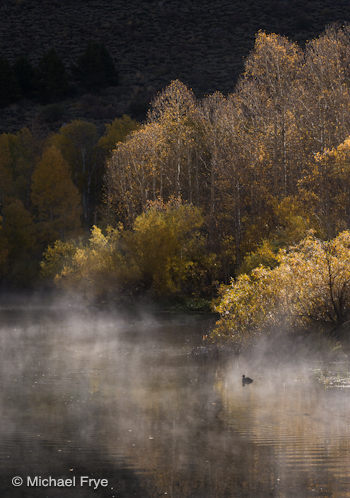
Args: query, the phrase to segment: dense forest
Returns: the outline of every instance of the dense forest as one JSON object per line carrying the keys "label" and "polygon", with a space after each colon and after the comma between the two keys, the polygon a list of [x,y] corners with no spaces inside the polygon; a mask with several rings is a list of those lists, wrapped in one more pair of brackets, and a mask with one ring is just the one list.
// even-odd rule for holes
{"label": "dense forest", "polygon": [[[7,284],[22,285],[42,279],[53,280],[65,289],[78,289],[96,298],[149,295],[154,299],[175,299],[194,301],[213,298],[222,282],[218,311],[224,314],[221,330],[223,336],[233,327],[228,323],[240,305],[241,332],[246,329],[245,316],[252,316],[251,288],[259,288],[258,296],[270,296],[274,287],[266,282],[291,282],[282,274],[285,267],[291,272],[290,254],[298,254],[301,262],[298,271],[313,271],[311,254],[315,253],[315,269],[323,253],[327,270],[317,273],[332,280],[333,288],[326,299],[324,279],[317,282],[320,292],[315,294],[315,311],[303,310],[309,318],[332,323],[342,323],[348,316],[348,278],[336,265],[339,254],[347,261],[350,202],[349,190],[350,138],[350,28],[332,27],[302,47],[280,35],[259,32],[234,92],[227,95],[217,92],[199,99],[182,81],[174,80],[152,101],[146,122],[142,125],[125,116],[109,124],[101,137],[95,125],[77,120],[63,126],[56,132],[38,141],[28,129],[0,136],[1,214],[0,262],[3,281]],[[256,304],[262,324],[273,301]],[[334,248],[322,252],[319,244],[332,239]],[[261,263],[265,270],[264,279],[257,269]],[[287,309],[302,310],[293,303]]]}
{"label": "dense forest", "polygon": [[82,121],[74,121],[63,126],[57,133],[53,133],[44,138],[35,136],[27,127],[16,133],[0,134],[0,197],[1,201],[0,254],[0,270],[3,287],[31,287],[38,283],[41,256],[48,244],[53,244],[55,240],[81,236],[98,217],[104,171],[105,158],[117,142],[139,125],[127,116],[116,119],[106,126],[105,132],[101,137],[95,124]]}

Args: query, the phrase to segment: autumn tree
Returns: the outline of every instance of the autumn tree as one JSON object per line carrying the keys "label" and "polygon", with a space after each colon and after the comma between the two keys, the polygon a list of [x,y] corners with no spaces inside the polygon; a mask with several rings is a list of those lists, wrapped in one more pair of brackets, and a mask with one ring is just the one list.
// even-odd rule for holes
{"label": "autumn tree", "polygon": [[345,141],[336,147],[329,149],[325,149],[323,153],[316,154],[314,160],[310,165],[310,169],[300,181],[299,185],[300,189],[300,196],[304,201],[306,207],[313,217],[314,225],[324,237],[333,237],[342,230],[349,228],[350,224],[350,203],[349,199],[350,191],[350,138],[347,138]]}
{"label": "autumn tree", "polygon": [[272,269],[262,266],[257,267],[248,274],[242,274],[229,285],[221,287],[220,297],[216,310],[221,316],[212,335],[214,340],[231,340],[243,345],[251,340],[258,334],[270,331],[276,328],[318,326],[329,328],[341,325],[350,315],[350,232],[344,231],[331,241],[322,241],[311,234],[297,245],[286,250],[281,250],[278,255],[278,266]]}
{"label": "autumn tree", "polygon": [[94,175],[97,164],[95,160],[96,149],[95,148],[99,138],[96,126],[92,123],[80,120],[75,120],[70,123],[61,127],[58,133],[50,138],[49,142],[58,148],[71,170],[73,181],[80,191],[82,200],[83,218],[85,225],[89,223],[93,206],[92,199],[91,200]]}
{"label": "autumn tree", "polygon": [[158,95],[152,103],[148,116],[149,123],[157,122],[162,128],[166,139],[164,143],[162,152],[166,166],[165,171],[167,181],[171,186],[171,191],[168,195],[180,196],[192,203],[193,199],[194,191],[192,151],[194,142],[192,126],[193,116],[196,110],[196,102],[195,97],[192,91],[179,81],[175,80]]}
{"label": "autumn tree", "polygon": [[128,288],[135,285],[135,272],[130,259],[126,260],[125,254],[118,249],[121,233],[120,229],[107,228],[105,233],[94,225],[91,230],[90,237],[84,244],[74,241],[56,241],[54,245],[48,247],[44,253],[41,265],[41,272],[43,277],[54,281],[57,286],[68,291],[81,292],[85,297],[96,299],[109,297],[119,299],[119,294],[127,292]]}
{"label": "autumn tree", "polygon": [[49,245],[44,252],[42,261],[40,265],[41,267],[41,276],[46,279],[50,280],[54,280],[56,276],[61,275],[67,266],[71,264],[74,255],[77,249],[78,244],[72,241],[68,241],[56,240],[53,245]]}
{"label": "autumn tree", "polygon": [[[99,139],[96,145],[94,157],[95,167],[92,181],[93,185],[94,199],[94,204],[98,206],[100,214],[104,219],[108,219],[108,215],[111,211],[107,206],[107,204],[102,202],[107,199],[106,195],[107,193],[104,184],[106,172],[106,165],[112,155],[112,151],[117,147],[120,142],[124,142],[131,133],[139,128],[140,124],[126,115],[124,115],[120,118],[114,119],[112,123],[105,124],[105,132]],[[94,220],[96,223],[96,215]]]}
{"label": "autumn tree", "polygon": [[37,219],[41,226],[44,233],[45,240],[50,242],[60,238],[64,238],[79,231],[81,210],[79,193],[72,181],[69,166],[58,149],[52,146],[44,150],[43,154],[34,171],[32,179],[32,191],[31,196],[32,202],[36,210]]}
{"label": "autumn tree", "polygon": [[105,132],[103,136],[99,139],[98,143],[98,147],[102,149],[105,153],[107,157],[119,142],[123,142],[129,134],[139,128],[139,123],[131,118],[127,115],[124,115],[120,118],[114,119],[112,123],[106,124],[105,128]]}
{"label": "autumn tree", "polygon": [[0,135],[0,177],[1,181],[0,190],[0,200],[3,204],[8,198],[20,198],[28,209],[30,202],[30,186],[31,176],[35,166],[39,152],[39,144],[27,127],[14,134],[10,133]]}
{"label": "autumn tree", "polygon": [[199,209],[174,199],[166,203],[158,201],[149,204],[145,212],[137,217],[131,230],[125,230],[120,226],[116,228],[107,228],[105,232],[94,225],[88,242],[83,244],[76,244],[57,242],[46,250],[42,264],[43,275],[54,278],[56,284],[67,289],[81,289],[85,294],[99,297],[108,295],[120,299],[119,293],[130,295],[148,292],[154,297],[162,298],[191,295],[211,288],[211,280],[215,273],[215,257],[205,252],[206,239],[201,230],[203,219]]}
{"label": "autumn tree", "polygon": [[218,92],[203,99],[198,108],[195,119],[195,138],[197,147],[195,149],[195,176],[196,194],[195,199],[203,208],[207,207],[209,219],[209,224],[208,222],[210,242],[212,242],[218,229],[218,210],[220,210],[222,205],[222,199],[220,194],[222,189],[222,183],[220,184],[222,177],[221,159],[223,146],[227,137],[223,118],[226,109],[227,101],[223,95]]}
{"label": "autumn tree", "polygon": [[166,181],[166,173],[163,158],[164,134],[161,126],[156,123],[150,123],[129,135],[125,141],[118,143],[107,165],[106,182],[106,197],[108,210],[111,217],[116,216],[130,228],[137,215],[141,214],[149,200],[155,200],[158,196],[163,198]]}
{"label": "autumn tree", "polygon": [[199,209],[187,204],[183,204],[178,200],[174,199],[165,204],[161,200],[150,203],[144,213],[136,218],[133,228],[133,233],[129,242],[129,249],[140,273],[140,285],[145,289],[151,289],[154,294],[161,297],[178,294],[186,289],[186,285],[193,288],[193,283],[204,270],[203,264],[205,257],[205,239],[200,231],[204,221]]}
{"label": "autumn tree", "polygon": [[190,202],[198,200],[200,191],[198,170],[194,165],[194,151],[195,147],[194,130],[194,115],[196,111],[195,99],[193,93],[184,85],[178,81],[173,81],[164,91],[159,94],[152,104],[149,114],[147,123],[128,137],[124,144],[119,143],[113,153],[107,169],[107,199],[112,210],[114,204],[119,215],[125,212],[128,223],[133,221],[146,205],[148,200],[154,200],[159,197],[166,201],[172,196],[180,197]]}
{"label": "autumn tree", "polygon": [[[216,278],[228,283],[230,277],[249,272],[260,263],[275,268],[280,248],[298,245],[309,229],[314,229],[319,237],[328,239],[349,228],[349,155],[350,95],[349,86],[350,48],[348,27],[332,27],[302,48],[285,37],[260,31],[256,36],[254,48],[245,61],[245,69],[233,93],[225,96],[217,92],[198,100],[189,87],[177,80],[170,83],[151,103],[146,122],[140,125],[124,115],[107,125],[102,138],[94,124],[78,120],[68,124],[42,142],[36,142],[28,130],[0,136],[0,216],[6,206],[18,199],[34,218],[41,245],[73,230],[71,217],[79,211],[73,191],[81,196],[84,229],[89,230],[92,224],[100,224],[92,236],[102,244],[97,253],[102,254],[103,243],[114,256],[128,255],[127,265],[119,258],[113,262],[115,282],[129,282],[120,269],[129,266],[140,288],[155,293],[158,287],[175,293],[196,285],[181,277],[167,278],[165,269],[162,283],[155,275],[161,272],[154,262],[154,271],[149,274],[143,269],[153,265],[150,254],[142,253],[142,238],[156,252],[148,236],[157,237],[156,228],[162,226],[172,244],[166,249],[172,254],[173,233],[167,232],[170,221],[177,227],[178,219],[170,216],[169,202],[175,198],[184,203],[173,212],[181,213],[185,205],[200,210],[202,222],[200,229],[204,259],[214,255]],[[91,282],[99,279],[89,267],[101,264],[90,242],[81,242],[70,273],[79,282],[79,273],[89,275]],[[72,229],[63,228],[62,190],[71,202],[66,218]],[[199,264],[194,257],[195,275],[206,275],[208,282],[212,279],[202,259]],[[119,234],[115,237],[105,231],[109,222]],[[57,171],[64,171],[61,182],[52,165],[57,162]],[[105,202],[105,217],[98,205],[102,198]],[[115,229],[119,221],[124,224],[124,230]],[[48,231],[56,222],[61,228]],[[51,176],[57,179],[48,187]],[[143,229],[137,229],[142,220]],[[3,248],[7,244],[3,236]]]}
{"label": "autumn tree", "polygon": [[297,125],[307,133],[308,141],[304,140],[303,149],[313,152],[322,152],[328,148],[334,147],[344,140],[348,134],[350,116],[348,112],[350,102],[349,79],[350,48],[349,43],[349,27],[341,28],[330,27],[317,38],[308,42],[305,49],[305,62],[302,73],[302,84],[295,98],[297,107],[296,111]]}
{"label": "autumn tree", "polygon": [[272,168],[273,187],[280,190],[285,195],[289,194],[293,183],[293,174],[292,169],[294,164],[292,156],[296,148],[296,138],[294,133],[292,105],[291,98],[292,92],[300,77],[300,71],[303,61],[303,54],[298,45],[281,36],[260,31],[256,37],[254,49],[248,57],[245,64],[245,70],[239,86],[238,93],[243,101],[244,111],[254,127],[254,137],[265,141],[265,149],[268,154],[267,159],[270,163]]}

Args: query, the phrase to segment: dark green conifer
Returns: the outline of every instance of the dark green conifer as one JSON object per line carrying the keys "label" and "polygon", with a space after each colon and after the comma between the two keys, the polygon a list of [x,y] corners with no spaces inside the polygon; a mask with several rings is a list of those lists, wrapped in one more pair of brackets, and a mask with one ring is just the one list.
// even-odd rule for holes
{"label": "dark green conifer", "polygon": [[95,42],[90,42],[87,47],[84,53],[78,58],[77,63],[73,68],[73,74],[79,84],[88,91],[94,91],[107,86],[115,86],[118,82],[118,74],[115,68],[113,60],[106,48],[103,44]]}
{"label": "dark green conifer", "polygon": [[17,59],[13,67],[18,86],[23,97],[32,98],[35,94],[35,84],[36,86],[35,77],[35,70],[30,62],[27,57],[23,56]]}
{"label": "dark green conifer", "polygon": [[54,49],[50,49],[42,57],[37,68],[37,86],[40,92],[39,99],[44,102],[53,102],[64,98],[68,93],[69,86],[65,67],[62,61]]}
{"label": "dark green conifer", "polygon": [[0,57],[0,107],[4,107],[14,102],[18,99],[19,95],[19,89],[16,80],[14,72],[12,68],[7,59]]}

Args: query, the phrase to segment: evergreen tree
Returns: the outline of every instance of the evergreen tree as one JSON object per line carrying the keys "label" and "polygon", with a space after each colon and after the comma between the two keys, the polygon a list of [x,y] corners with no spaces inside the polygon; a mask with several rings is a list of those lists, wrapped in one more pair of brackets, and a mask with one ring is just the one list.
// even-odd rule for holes
{"label": "evergreen tree", "polygon": [[37,68],[37,86],[40,93],[39,95],[39,99],[44,102],[50,102],[58,100],[65,97],[68,93],[68,89],[69,89],[67,76],[64,64],[54,49],[50,49],[42,57]]}
{"label": "evergreen tree", "polygon": [[0,57],[0,107],[4,107],[14,102],[18,99],[19,95],[19,89],[16,80],[14,72],[9,63],[5,58]]}
{"label": "evergreen tree", "polygon": [[106,48],[103,44],[95,42],[90,42],[87,47],[84,53],[79,57],[76,65],[73,69],[73,73],[76,79],[82,87],[89,91],[95,91],[102,87],[118,85],[118,74],[115,68],[113,60]]}
{"label": "evergreen tree", "polygon": [[29,60],[25,57],[21,57],[16,60],[14,67],[14,72],[17,82],[18,86],[23,97],[32,98],[35,94],[36,87],[35,75],[35,71]]}

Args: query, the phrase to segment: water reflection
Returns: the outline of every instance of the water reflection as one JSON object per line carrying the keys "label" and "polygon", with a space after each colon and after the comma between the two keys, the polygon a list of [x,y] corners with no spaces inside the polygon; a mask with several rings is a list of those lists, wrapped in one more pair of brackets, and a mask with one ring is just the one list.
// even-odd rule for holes
{"label": "water reflection", "polygon": [[[178,318],[122,318],[112,313],[107,317],[100,312],[45,310],[2,310],[1,348],[3,360],[0,367],[1,381],[1,496],[83,496],[150,497],[165,496],[182,498],[265,497],[350,496],[349,400],[347,390],[324,389],[312,379],[315,365],[286,366],[271,370],[262,360],[259,364],[241,359],[224,364],[195,358],[189,354],[209,325],[206,317]],[[9,476],[29,474],[60,476],[85,475],[109,478],[109,488],[94,491],[87,489],[30,489],[16,490],[10,486]],[[242,388],[241,373],[254,376],[254,383]]]}

